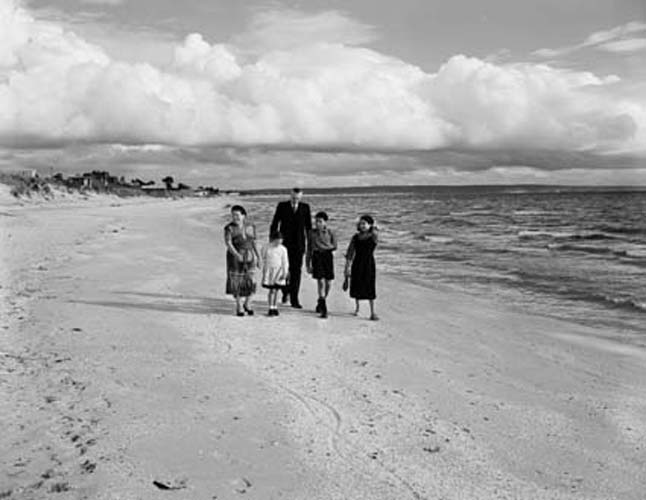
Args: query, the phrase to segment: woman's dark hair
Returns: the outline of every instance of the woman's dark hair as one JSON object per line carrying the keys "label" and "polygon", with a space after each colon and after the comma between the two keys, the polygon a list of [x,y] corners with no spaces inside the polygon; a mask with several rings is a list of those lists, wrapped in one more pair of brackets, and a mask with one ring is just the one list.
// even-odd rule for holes
{"label": "woman's dark hair", "polygon": [[283,236],[281,232],[276,230],[277,231],[272,231],[270,234],[270,241],[278,239],[281,239]]}
{"label": "woman's dark hair", "polygon": [[359,220],[357,224],[357,230],[359,230],[359,226],[361,221],[365,221],[366,222],[371,226],[375,225],[374,224],[374,221],[373,217],[367,214],[363,214],[365,215],[360,216]]}
{"label": "woman's dark hair", "polygon": [[235,205],[231,207],[231,213],[236,212],[236,211],[240,213],[244,216],[248,215],[247,214],[246,210],[240,205]]}
{"label": "woman's dark hair", "polygon": [[326,221],[328,221],[328,216],[326,212],[322,211],[321,211],[317,213],[316,212],[315,219],[320,219]]}

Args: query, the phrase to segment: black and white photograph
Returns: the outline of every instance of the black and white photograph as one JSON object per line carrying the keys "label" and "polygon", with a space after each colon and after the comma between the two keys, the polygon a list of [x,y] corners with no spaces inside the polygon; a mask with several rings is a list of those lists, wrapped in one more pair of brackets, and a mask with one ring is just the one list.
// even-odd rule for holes
{"label": "black and white photograph", "polygon": [[646,0],[71,0],[0,0],[0,500],[644,500],[646,496]]}

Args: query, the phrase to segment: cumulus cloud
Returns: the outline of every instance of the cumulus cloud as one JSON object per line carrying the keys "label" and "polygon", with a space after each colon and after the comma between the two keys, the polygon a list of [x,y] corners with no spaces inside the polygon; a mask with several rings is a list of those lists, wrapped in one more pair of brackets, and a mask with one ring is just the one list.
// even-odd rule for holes
{"label": "cumulus cloud", "polygon": [[596,151],[627,150],[646,151],[646,104],[644,96],[623,93],[618,79],[534,64],[498,64],[460,55],[451,58],[433,74],[403,61],[357,45],[374,37],[372,30],[334,11],[310,16],[294,11],[280,15],[265,12],[253,21],[245,36],[227,43],[211,43],[198,33],[189,35],[175,48],[173,62],[163,68],[144,63],[134,64],[111,58],[101,47],[91,44],[54,23],[39,20],[13,0],[0,0],[0,145],[14,147],[77,143],[161,144],[194,146],[215,145],[261,145],[308,148],[423,150],[442,148],[535,148]]}

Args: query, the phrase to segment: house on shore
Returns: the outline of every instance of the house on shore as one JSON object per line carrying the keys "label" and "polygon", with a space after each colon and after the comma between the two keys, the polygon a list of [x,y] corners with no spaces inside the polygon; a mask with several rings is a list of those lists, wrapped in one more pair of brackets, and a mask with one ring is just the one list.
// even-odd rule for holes
{"label": "house on shore", "polygon": [[113,187],[122,186],[122,184],[118,177],[112,175],[106,171],[92,171],[66,178],[64,182],[67,187],[78,189],[88,189],[98,191],[106,191]]}
{"label": "house on shore", "polygon": [[198,188],[194,190],[193,195],[199,197],[208,197],[217,196],[219,193],[219,188],[215,188],[211,186],[199,186]]}

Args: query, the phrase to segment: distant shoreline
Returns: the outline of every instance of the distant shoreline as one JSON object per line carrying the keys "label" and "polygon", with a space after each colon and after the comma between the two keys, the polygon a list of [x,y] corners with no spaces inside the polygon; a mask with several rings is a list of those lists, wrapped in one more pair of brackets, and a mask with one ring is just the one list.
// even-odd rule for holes
{"label": "distant shoreline", "polygon": [[194,188],[179,181],[174,187],[175,180],[171,175],[161,180],[165,187],[156,186],[154,180],[143,181],[137,178],[127,181],[123,176],[119,178],[107,171],[101,171],[95,170],[66,178],[63,173],[47,176],[40,176],[35,169],[26,171],[0,172],[0,184],[5,185],[9,188],[9,194],[15,198],[25,200],[33,197],[48,199],[70,195],[86,196],[90,194],[98,194],[111,195],[121,198],[143,197],[162,198],[212,197],[227,193],[212,186],[201,186]]}
{"label": "distant shoreline", "polygon": [[[510,194],[564,192],[595,192],[599,193],[614,192],[646,192],[646,186],[596,186],[592,185],[588,186],[550,184],[492,184],[490,185],[382,185],[366,186],[302,187],[309,194],[340,194],[392,192],[429,191],[484,192],[500,192]],[[256,189],[233,189],[227,190],[228,193],[237,192],[242,196],[275,195],[284,194],[287,188],[258,188]]]}

